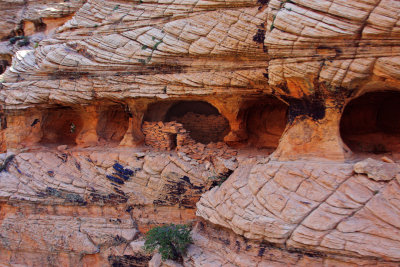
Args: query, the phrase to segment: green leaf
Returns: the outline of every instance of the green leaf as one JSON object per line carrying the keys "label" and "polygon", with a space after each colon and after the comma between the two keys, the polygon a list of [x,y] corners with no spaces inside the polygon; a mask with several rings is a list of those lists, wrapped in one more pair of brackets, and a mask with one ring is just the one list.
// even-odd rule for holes
{"label": "green leaf", "polygon": [[148,231],[145,236],[145,240],[144,249],[149,252],[154,252],[156,249],[161,255],[163,260],[170,259],[174,260],[178,258],[183,256],[186,252],[187,247],[192,243],[192,239],[190,235],[190,231],[189,227],[185,225],[180,225],[171,224],[162,226],[155,227]]}
{"label": "green leaf", "polygon": [[114,12],[116,10],[119,9],[120,5],[116,5],[113,9]]}

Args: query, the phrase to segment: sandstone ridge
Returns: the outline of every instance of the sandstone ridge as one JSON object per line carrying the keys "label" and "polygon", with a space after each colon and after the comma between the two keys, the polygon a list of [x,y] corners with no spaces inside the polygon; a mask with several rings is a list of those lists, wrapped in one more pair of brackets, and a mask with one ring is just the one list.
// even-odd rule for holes
{"label": "sandstone ridge", "polygon": [[[400,262],[399,218],[400,178],[400,2],[395,0],[294,0],[166,1],[32,0],[22,1],[0,0],[0,103],[0,265],[11,266],[255,266],[398,266]],[[194,242],[181,262],[161,262],[158,254],[153,256],[142,251],[143,235],[152,227],[166,223],[190,223],[193,227],[192,234]]]}

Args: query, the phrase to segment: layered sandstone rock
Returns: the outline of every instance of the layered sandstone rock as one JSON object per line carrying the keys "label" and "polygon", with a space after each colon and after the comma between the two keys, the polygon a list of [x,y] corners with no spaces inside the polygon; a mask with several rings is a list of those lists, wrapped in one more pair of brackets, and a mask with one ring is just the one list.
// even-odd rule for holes
{"label": "layered sandstone rock", "polygon": [[[289,163],[270,161],[266,163],[258,163],[254,160],[241,163],[239,167],[223,185],[204,194],[197,206],[197,214],[212,223],[231,229],[236,233],[250,239],[267,241],[271,243],[293,249],[301,248],[328,253],[356,256],[364,256],[377,257],[399,262],[400,256],[400,241],[396,238],[399,226],[394,223],[397,213],[397,201],[400,188],[394,174],[390,178],[377,181],[366,176],[353,173],[353,164],[327,163],[313,163],[300,161]],[[359,167],[360,163],[354,165],[356,172]],[[388,163],[383,164],[396,165]]]}
{"label": "layered sandstone rock", "polygon": [[400,2],[395,0],[370,1],[314,0],[226,1],[89,1],[0,1],[0,68],[1,74],[0,93],[0,126],[1,152],[0,184],[0,263],[5,265],[46,266],[145,266],[152,256],[142,251],[142,236],[149,228],[162,223],[187,223],[201,219],[193,231],[194,242],[183,262],[185,266],[315,266],[396,266],[400,262],[399,217],[398,201],[399,195],[400,126],[398,122],[400,63]]}

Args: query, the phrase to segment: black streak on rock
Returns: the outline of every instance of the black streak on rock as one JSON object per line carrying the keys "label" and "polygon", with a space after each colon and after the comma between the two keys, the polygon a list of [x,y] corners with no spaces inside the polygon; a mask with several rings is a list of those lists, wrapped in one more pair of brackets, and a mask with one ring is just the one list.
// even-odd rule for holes
{"label": "black streak on rock", "polygon": [[265,30],[263,29],[258,29],[256,34],[253,37],[253,41],[258,42],[256,43],[264,44],[265,34]]}
{"label": "black streak on rock", "polygon": [[256,2],[262,5],[267,5],[268,4],[270,0],[259,0]]}
{"label": "black streak on rock", "polygon": [[112,267],[142,267],[148,266],[148,262],[151,260],[152,256],[150,256],[142,255],[137,253],[134,255],[114,256],[109,256],[108,259],[109,262]]}
{"label": "black streak on rock", "polygon": [[14,159],[15,155],[11,155],[7,157],[4,162],[0,167],[0,172],[5,171],[7,172],[8,168],[8,166],[11,162]]}
{"label": "black streak on rock", "polygon": [[113,173],[113,175],[115,175],[121,178],[126,181],[129,180],[129,177],[123,174],[119,173]]}
{"label": "black streak on rock", "polygon": [[124,184],[124,181],[116,177],[110,175],[106,175],[106,178],[109,179],[109,180],[119,184]]}
{"label": "black streak on rock", "polygon": [[40,120],[38,119],[36,119],[32,122],[31,127],[32,127],[36,125]]}
{"label": "black streak on rock", "polygon": [[296,117],[304,116],[308,116],[315,120],[315,121],[323,119],[325,116],[325,112],[326,108],[323,100],[321,99],[315,98],[311,99],[305,98],[300,99],[292,98],[287,98],[286,100],[289,104],[289,112],[288,110],[289,116],[288,114],[289,123],[292,123]]}

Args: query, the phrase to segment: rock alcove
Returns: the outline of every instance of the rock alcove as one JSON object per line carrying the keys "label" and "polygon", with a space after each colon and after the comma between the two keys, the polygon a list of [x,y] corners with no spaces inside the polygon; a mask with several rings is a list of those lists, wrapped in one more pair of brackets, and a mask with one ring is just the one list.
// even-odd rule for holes
{"label": "rock alcove", "polygon": [[[40,143],[44,145],[49,144],[59,144],[76,145],[76,139],[82,128],[84,123],[79,113],[71,108],[67,107],[61,107],[59,108],[55,108],[49,109],[45,111],[41,121],[42,137]],[[31,123],[35,125],[35,122],[40,122],[35,120]]]}
{"label": "rock alcove", "polygon": [[243,108],[242,115],[246,124],[247,140],[247,146],[255,148],[264,148],[275,149],[278,145],[281,137],[285,129],[287,121],[287,111],[288,109],[286,105],[277,99],[268,96],[267,98],[255,101],[250,101],[246,103],[245,108]]}
{"label": "rock alcove", "polygon": [[393,152],[400,153],[400,108],[400,92],[390,91],[383,92],[369,92],[349,102],[343,113],[340,124],[341,136],[343,140],[353,152],[360,153],[376,153],[374,154]]}

